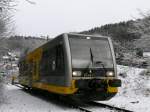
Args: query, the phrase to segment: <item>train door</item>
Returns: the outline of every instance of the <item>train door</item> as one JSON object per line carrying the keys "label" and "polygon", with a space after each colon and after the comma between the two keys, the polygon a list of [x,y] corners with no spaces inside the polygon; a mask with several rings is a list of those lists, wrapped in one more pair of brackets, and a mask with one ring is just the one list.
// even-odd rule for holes
{"label": "train door", "polygon": [[32,87],[32,80],[33,68],[33,62],[31,62],[27,65],[29,66],[28,73],[28,78],[29,76],[28,80],[29,78],[28,86],[31,87]]}
{"label": "train door", "polygon": [[38,80],[39,78],[39,71],[38,73],[39,67],[39,62],[38,61],[34,61],[33,64],[33,69],[32,78],[34,82]]}
{"label": "train door", "polygon": [[32,72],[33,70],[32,77],[33,81],[32,79],[33,82],[36,81],[37,77],[37,62],[35,61],[33,61]]}
{"label": "train door", "polygon": [[29,75],[29,82],[28,86],[31,87],[32,87],[32,83],[36,80],[36,76],[37,72],[36,73],[37,69],[37,66],[35,61],[31,61],[29,64],[30,68],[29,66],[30,69],[28,73],[29,73],[28,77]]}

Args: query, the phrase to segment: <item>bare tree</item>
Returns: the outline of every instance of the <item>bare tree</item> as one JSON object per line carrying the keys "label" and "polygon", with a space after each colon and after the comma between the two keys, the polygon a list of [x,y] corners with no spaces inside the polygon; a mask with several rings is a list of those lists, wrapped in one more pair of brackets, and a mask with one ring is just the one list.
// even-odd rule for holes
{"label": "bare tree", "polygon": [[10,32],[12,32],[11,22],[12,23],[11,19],[12,15],[11,12],[14,8],[15,5],[16,7],[15,0],[0,0],[0,39],[2,39],[10,35]]}
{"label": "bare tree", "polygon": [[[9,36],[10,32],[12,32],[12,30],[10,26],[11,26],[11,19],[12,15],[11,17],[11,12],[15,5],[14,2],[16,0],[0,0],[0,43],[1,41],[1,40],[8,36]],[[4,103],[3,88],[3,77],[1,73],[1,67],[0,70],[0,103]]]}
{"label": "bare tree", "polygon": [[37,3],[30,0],[24,0],[31,4],[35,5]]}

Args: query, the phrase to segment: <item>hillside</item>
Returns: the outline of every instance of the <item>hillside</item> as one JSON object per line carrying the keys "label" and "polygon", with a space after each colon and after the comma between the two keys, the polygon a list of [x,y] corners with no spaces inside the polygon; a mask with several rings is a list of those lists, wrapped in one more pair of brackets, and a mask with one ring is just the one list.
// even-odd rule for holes
{"label": "hillside", "polygon": [[0,41],[1,45],[0,43],[0,55],[6,55],[8,51],[17,51],[21,53],[27,52],[33,50],[35,48],[36,48],[46,42],[47,40],[42,38],[27,36],[29,37],[19,36],[13,36],[9,38],[7,38],[5,39]]}
{"label": "hillside", "polygon": [[133,44],[139,48],[141,48],[145,50],[143,51],[150,52],[150,35],[149,37],[141,38],[135,41],[134,42]]}

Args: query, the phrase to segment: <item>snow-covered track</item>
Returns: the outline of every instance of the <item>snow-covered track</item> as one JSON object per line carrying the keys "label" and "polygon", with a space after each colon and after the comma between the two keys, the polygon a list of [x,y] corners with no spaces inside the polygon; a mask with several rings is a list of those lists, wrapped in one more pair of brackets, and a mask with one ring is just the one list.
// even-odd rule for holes
{"label": "snow-covered track", "polygon": [[22,89],[25,88],[21,85],[16,83],[14,84],[12,84]]}
{"label": "snow-covered track", "polygon": [[[101,108],[105,108],[109,110],[114,110],[116,112],[132,112],[134,111],[124,109],[122,108],[116,107],[106,104],[95,102],[92,101],[87,103],[83,102],[76,102],[70,99],[71,100],[66,100],[66,97],[60,97],[59,99],[52,97],[54,96],[49,96],[50,99],[53,100],[57,101],[58,99],[58,102],[61,102],[68,107],[73,108],[79,110],[83,112],[94,112],[93,109],[90,109],[92,108],[94,107],[94,108],[97,107],[103,109]],[[36,96],[37,95],[41,97],[42,95],[44,98],[45,99],[49,98],[47,96],[48,93],[44,92],[43,90],[42,94],[40,90],[39,90],[34,93],[34,90],[31,90],[31,91],[23,86],[19,84],[13,84],[16,86],[24,90],[29,93],[33,94],[33,96],[36,92]],[[46,94],[43,94],[44,93]],[[90,107],[92,107],[90,108],[89,107]]]}
{"label": "snow-covered track", "polygon": [[121,108],[113,106],[106,104],[96,102],[92,101],[88,103],[91,104],[89,105],[95,106],[107,108],[111,110],[114,110],[118,112],[133,112],[133,111]]}
{"label": "snow-covered track", "polygon": [[32,89],[21,85],[18,83],[14,83],[13,85],[20,88],[24,90],[28,90],[28,91]]}
{"label": "snow-covered track", "polygon": [[77,106],[73,106],[71,107],[81,110],[79,111],[88,112],[92,112],[92,111],[83,107]]}
{"label": "snow-covered track", "polygon": [[96,108],[99,109],[104,109],[116,112],[133,112],[133,111],[122,108],[117,107],[106,104],[96,102],[92,101],[88,102],[89,103],[85,102],[77,102],[79,103],[75,102],[65,102],[65,104],[66,104],[72,108],[77,109],[84,112],[94,112]]}
{"label": "snow-covered track", "polygon": [[101,109],[105,109],[116,112],[133,112],[133,111],[121,108],[112,106],[110,105],[105,104],[96,102],[89,102],[84,104],[87,106],[82,106],[74,104],[73,103],[69,104],[70,107],[76,109],[77,109],[84,112],[94,112],[93,107],[97,108],[97,107]]}

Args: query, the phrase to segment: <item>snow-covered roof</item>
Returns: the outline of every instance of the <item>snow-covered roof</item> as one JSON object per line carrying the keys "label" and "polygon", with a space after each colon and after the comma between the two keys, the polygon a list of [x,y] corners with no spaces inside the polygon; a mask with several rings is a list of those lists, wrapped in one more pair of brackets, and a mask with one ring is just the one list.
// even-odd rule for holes
{"label": "snow-covered roof", "polygon": [[143,55],[145,57],[150,57],[150,52],[144,52]]}
{"label": "snow-covered roof", "polygon": [[1,58],[5,59],[9,59],[9,56],[4,56]]}
{"label": "snow-covered roof", "polygon": [[15,57],[17,56],[13,53],[11,52],[8,52],[8,55],[14,57]]}

